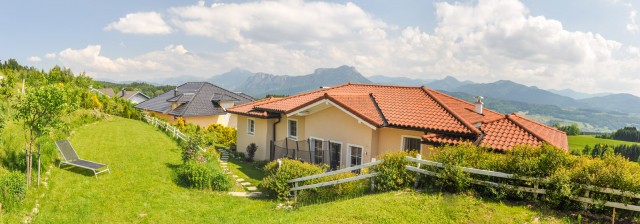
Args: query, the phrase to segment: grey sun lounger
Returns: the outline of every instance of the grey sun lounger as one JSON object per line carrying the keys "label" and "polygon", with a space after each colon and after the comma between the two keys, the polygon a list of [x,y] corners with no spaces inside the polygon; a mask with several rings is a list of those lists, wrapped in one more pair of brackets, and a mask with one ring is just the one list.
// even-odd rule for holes
{"label": "grey sun lounger", "polygon": [[80,159],[76,152],[73,148],[68,140],[61,140],[55,142],[57,147],[63,157],[60,160],[59,167],[64,164],[78,167],[91,170],[93,171],[96,178],[98,174],[105,172],[110,172],[108,165],[86,160]]}

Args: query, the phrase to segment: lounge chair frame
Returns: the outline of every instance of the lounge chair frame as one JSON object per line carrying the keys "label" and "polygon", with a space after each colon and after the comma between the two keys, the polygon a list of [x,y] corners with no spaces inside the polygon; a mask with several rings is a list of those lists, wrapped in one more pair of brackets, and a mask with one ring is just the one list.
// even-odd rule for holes
{"label": "lounge chair frame", "polygon": [[110,175],[110,170],[107,164],[99,163],[87,160],[80,159],[77,154],[74,148],[73,148],[68,140],[61,140],[55,142],[58,149],[61,155],[60,162],[58,165],[59,169],[63,165],[68,165],[82,168],[92,170],[97,180],[97,175],[104,172],[108,172]]}

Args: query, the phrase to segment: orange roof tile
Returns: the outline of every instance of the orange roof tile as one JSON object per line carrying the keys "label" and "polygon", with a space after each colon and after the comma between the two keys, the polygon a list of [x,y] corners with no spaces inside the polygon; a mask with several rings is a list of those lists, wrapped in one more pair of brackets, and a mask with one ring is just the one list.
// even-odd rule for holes
{"label": "orange roof tile", "polygon": [[428,133],[430,134],[423,135],[422,138],[424,141],[433,143],[444,144],[456,145],[463,144],[471,144],[472,140],[467,138],[463,138],[458,136],[444,135],[445,134]]}
{"label": "orange roof tile", "polygon": [[229,108],[226,109],[228,112],[233,113],[256,117],[267,118],[269,117],[269,113],[265,111],[255,110],[254,107],[281,99],[282,98],[276,98],[270,97],[263,99],[259,100],[236,106]]}

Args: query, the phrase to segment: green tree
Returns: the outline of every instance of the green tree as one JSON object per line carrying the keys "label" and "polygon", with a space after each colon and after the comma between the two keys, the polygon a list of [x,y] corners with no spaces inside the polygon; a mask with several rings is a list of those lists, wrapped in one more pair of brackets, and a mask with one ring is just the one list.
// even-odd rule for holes
{"label": "green tree", "polygon": [[34,144],[38,138],[47,134],[54,128],[62,124],[61,116],[66,110],[66,99],[64,90],[62,85],[44,85],[46,86],[28,88],[26,95],[21,95],[18,103],[13,106],[15,110],[14,120],[21,122],[25,129],[25,138],[28,144],[26,159],[27,167],[27,187],[30,185],[33,162]]}
{"label": "green tree", "polygon": [[16,78],[12,70],[5,70],[1,73],[3,73],[3,77],[0,81],[0,96],[2,96],[6,103],[8,107],[7,108],[7,112],[10,116],[10,103],[12,98],[15,94],[14,92],[14,88],[16,80]]}

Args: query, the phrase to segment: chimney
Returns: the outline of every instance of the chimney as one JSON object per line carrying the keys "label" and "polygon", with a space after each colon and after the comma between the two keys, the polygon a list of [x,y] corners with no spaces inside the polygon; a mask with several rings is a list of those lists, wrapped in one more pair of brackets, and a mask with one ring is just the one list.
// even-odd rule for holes
{"label": "chimney", "polygon": [[126,95],[126,90],[123,88],[121,92],[122,95],[120,96],[123,97]]}
{"label": "chimney", "polygon": [[177,95],[178,88],[176,87],[174,91],[174,96],[178,96]]}
{"label": "chimney", "polygon": [[483,114],[483,104],[482,100],[485,98],[481,96],[475,96],[474,98],[478,99],[477,100],[475,103],[475,112],[479,114]]}

